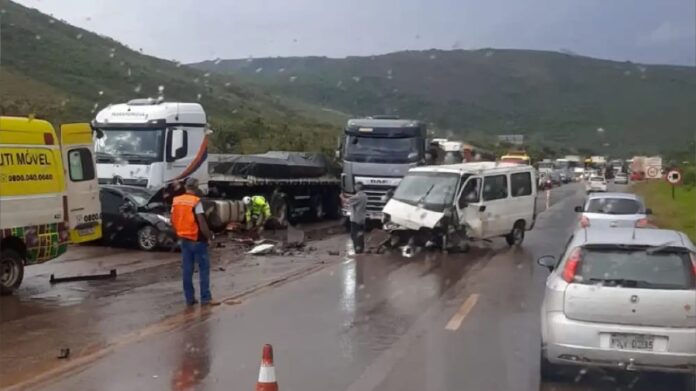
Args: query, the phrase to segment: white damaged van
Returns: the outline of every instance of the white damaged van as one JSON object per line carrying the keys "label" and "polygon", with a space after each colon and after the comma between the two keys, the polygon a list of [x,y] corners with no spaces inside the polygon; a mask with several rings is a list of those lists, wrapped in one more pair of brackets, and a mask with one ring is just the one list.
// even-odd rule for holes
{"label": "white damaged van", "polygon": [[510,163],[488,162],[473,162],[460,164],[417,167],[409,170],[384,208],[384,228],[391,236],[390,245],[395,247],[401,245],[411,247],[439,247],[444,250],[467,250],[469,240],[504,237],[510,246],[522,244],[526,230],[533,229],[536,217],[536,176],[533,166]]}

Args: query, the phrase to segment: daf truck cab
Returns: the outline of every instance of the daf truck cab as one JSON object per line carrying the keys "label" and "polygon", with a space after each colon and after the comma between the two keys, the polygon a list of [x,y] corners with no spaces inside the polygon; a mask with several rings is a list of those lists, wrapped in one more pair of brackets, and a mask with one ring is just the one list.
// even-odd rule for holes
{"label": "daf truck cab", "polygon": [[208,183],[208,133],[206,113],[201,105],[197,103],[165,102],[152,99],[135,99],[126,103],[110,105],[98,113],[92,125],[101,136],[96,142],[97,172],[100,184],[123,184],[157,189],[183,181],[186,177],[194,177],[199,180],[202,189],[206,191]]}
{"label": "daf truck cab", "polygon": [[[339,149],[339,154],[342,158],[343,170],[341,177],[342,192],[346,195],[355,194],[355,183],[361,183],[368,198],[367,211],[367,220],[382,221],[382,210],[389,196],[396,188],[409,169],[426,163],[426,126],[423,122],[405,119],[378,117],[370,117],[362,119],[352,119],[347,122]],[[349,216],[348,208],[342,208],[343,216]]]}

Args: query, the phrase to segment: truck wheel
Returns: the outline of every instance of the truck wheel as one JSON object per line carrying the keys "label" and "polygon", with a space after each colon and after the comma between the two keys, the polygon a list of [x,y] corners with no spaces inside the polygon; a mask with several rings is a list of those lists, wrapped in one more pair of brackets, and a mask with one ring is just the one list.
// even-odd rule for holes
{"label": "truck wheel", "polygon": [[274,224],[274,228],[286,228],[288,225],[288,211],[289,209],[286,200],[283,198],[278,198],[271,207],[272,209],[272,216]]}
{"label": "truck wheel", "polygon": [[326,214],[324,207],[323,199],[321,194],[316,194],[312,196],[311,201],[312,215],[313,219],[318,220],[322,220],[325,218]]}
{"label": "truck wheel", "polygon": [[8,248],[6,249],[2,249],[0,255],[0,294],[5,295],[9,295],[20,286],[23,278],[24,264],[22,256],[15,250]]}
{"label": "truck wheel", "polygon": [[511,232],[505,236],[506,241],[509,246],[517,246],[521,245],[524,239],[525,233],[525,225],[523,221],[517,221],[513,227]]}
{"label": "truck wheel", "polygon": [[145,225],[138,230],[137,235],[137,242],[138,248],[144,251],[153,251],[158,248],[159,242],[159,231],[154,227],[150,225]]}

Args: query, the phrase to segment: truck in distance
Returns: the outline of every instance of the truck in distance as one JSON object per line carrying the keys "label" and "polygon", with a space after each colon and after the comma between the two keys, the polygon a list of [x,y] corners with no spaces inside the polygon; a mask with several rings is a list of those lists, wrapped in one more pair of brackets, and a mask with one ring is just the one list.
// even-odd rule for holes
{"label": "truck in distance", "polygon": [[[427,132],[425,122],[394,117],[377,116],[359,119],[350,119],[346,124],[337,155],[342,159],[341,190],[345,195],[355,194],[355,183],[361,183],[368,197],[367,212],[368,221],[380,222],[382,218],[382,210],[390,193],[394,191],[403,177],[410,168],[426,164],[426,143]],[[343,215],[348,216],[348,210],[343,207]]]}

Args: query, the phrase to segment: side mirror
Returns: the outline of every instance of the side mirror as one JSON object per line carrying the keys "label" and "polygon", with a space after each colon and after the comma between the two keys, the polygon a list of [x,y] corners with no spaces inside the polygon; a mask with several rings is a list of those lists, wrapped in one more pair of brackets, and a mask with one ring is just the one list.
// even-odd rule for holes
{"label": "side mirror", "polygon": [[650,208],[646,208],[645,213],[647,215],[652,215],[653,213],[652,209]]}
{"label": "side mirror", "polygon": [[173,129],[170,133],[169,137],[167,141],[168,151],[168,157],[167,161],[170,162],[184,158],[188,152],[188,134],[186,130],[180,129]]}
{"label": "side mirror", "polygon": [[537,264],[544,267],[548,268],[550,272],[551,271],[555,268],[556,264],[556,261],[554,256],[550,255],[546,255],[537,259]]}
{"label": "side mirror", "polygon": [[583,207],[581,206],[576,206],[574,209],[575,212],[580,213],[583,211]]}

